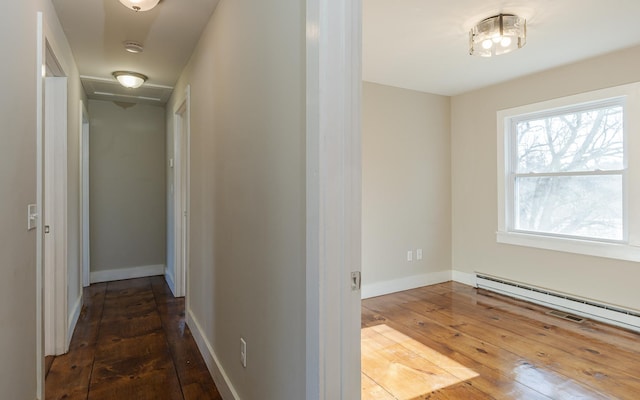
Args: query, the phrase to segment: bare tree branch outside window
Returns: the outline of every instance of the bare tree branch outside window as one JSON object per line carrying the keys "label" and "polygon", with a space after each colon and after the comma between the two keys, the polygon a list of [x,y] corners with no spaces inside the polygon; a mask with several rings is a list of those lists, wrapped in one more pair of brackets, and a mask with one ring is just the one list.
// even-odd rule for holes
{"label": "bare tree branch outside window", "polygon": [[624,129],[623,106],[619,104],[609,104],[588,109],[582,109],[523,120],[516,120],[514,136],[515,144],[513,177],[514,181],[514,225],[515,230],[542,232],[561,235],[616,240],[623,240],[623,185],[624,157]]}

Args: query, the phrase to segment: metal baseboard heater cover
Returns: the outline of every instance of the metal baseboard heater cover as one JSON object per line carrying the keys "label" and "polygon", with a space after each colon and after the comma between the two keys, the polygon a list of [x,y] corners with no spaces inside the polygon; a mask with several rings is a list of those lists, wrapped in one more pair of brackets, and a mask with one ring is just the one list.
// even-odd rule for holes
{"label": "metal baseboard heater cover", "polygon": [[525,300],[548,307],[575,314],[587,318],[611,324],[635,331],[640,333],[640,312],[635,311],[566,295],[531,286],[513,282],[503,279],[479,273],[476,273],[476,281],[477,287],[513,297]]}

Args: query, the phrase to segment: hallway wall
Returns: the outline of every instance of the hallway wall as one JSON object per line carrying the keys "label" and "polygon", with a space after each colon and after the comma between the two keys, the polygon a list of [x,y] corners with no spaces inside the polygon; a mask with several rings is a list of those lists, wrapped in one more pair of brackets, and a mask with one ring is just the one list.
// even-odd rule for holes
{"label": "hallway wall", "polygon": [[[0,148],[0,262],[3,274],[0,284],[0,382],[1,397],[9,399],[33,399],[38,397],[38,385],[44,381],[44,375],[37,376],[38,319],[36,302],[38,289],[36,249],[37,230],[27,231],[27,204],[37,203],[37,122],[36,118],[37,104],[36,84],[42,73],[41,68],[36,65],[37,11],[43,11],[48,38],[68,76],[69,112],[67,145],[70,157],[68,164],[68,236],[73,241],[79,232],[77,203],[78,191],[78,130],[75,117],[78,113],[79,101],[83,97],[75,63],[50,0],[25,1],[21,0],[5,0],[0,7],[0,53],[10,56],[10,62],[3,62],[0,67],[4,79],[2,95],[0,99],[0,120],[2,124],[2,144]],[[68,253],[70,279],[68,292],[70,309],[75,306],[80,293],[79,249],[69,242]]]}
{"label": "hallway wall", "polygon": [[[221,0],[194,53],[177,84],[167,108],[168,157],[172,157],[173,127],[172,114],[183,98],[186,85],[191,86],[191,138],[190,269],[188,275],[187,313],[188,323],[211,367],[215,363],[214,373],[219,389],[230,398],[234,389],[240,399],[305,399],[305,174],[305,1]],[[247,368],[243,368],[239,361],[240,336],[247,340]]]}
{"label": "hallway wall", "polygon": [[0,263],[4,276],[0,281],[0,368],[0,389],[7,398],[24,399],[36,397],[36,341],[36,230],[27,231],[26,226],[27,203],[36,203],[36,120],[33,116],[36,110],[36,12],[38,5],[34,2],[25,2],[21,0],[12,0],[3,3],[0,19],[0,37],[15,40],[0,40],[0,52],[12,55],[12,62],[2,62],[0,66],[3,76],[12,78],[3,80],[3,91],[0,97],[0,119],[2,123],[2,143],[0,151]]}
{"label": "hallway wall", "polygon": [[146,104],[119,104],[110,101],[90,100],[88,109],[90,117],[90,191],[91,281],[95,282],[164,273],[166,223],[165,194],[165,107]]}

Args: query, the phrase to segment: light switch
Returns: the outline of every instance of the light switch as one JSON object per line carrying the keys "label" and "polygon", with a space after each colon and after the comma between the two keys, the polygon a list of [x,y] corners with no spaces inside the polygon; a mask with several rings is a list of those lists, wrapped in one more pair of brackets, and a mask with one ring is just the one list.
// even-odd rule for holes
{"label": "light switch", "polygon": [[28,204],[28,222],[27,227],[28,231],[31,230],[35,229],[37,226],[37,221],[38,217],[37,210],[37,205],[35,204]]}

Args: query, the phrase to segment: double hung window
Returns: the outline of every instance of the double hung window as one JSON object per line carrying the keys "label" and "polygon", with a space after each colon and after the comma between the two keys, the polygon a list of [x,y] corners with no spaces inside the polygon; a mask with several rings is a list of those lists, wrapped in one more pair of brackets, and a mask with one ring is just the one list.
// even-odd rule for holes
{"label": "double hung window", "polygon": [[498,112],[498,199],[499,205],[498,242],[509,243],[625,259],[640,259],[638,242],[633,233],[640,231],[638,215],[640,211],[637,195],[640,150],[631,150],[630,142],[636,147],[640,146],[640,137],[635,120],[638,113],[638,84],[633,84]]}

